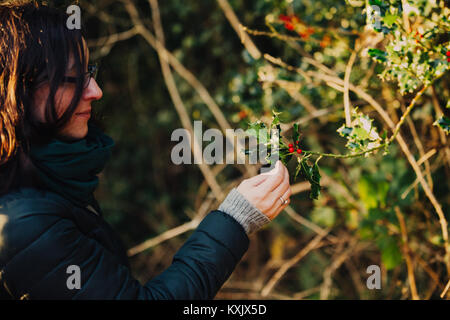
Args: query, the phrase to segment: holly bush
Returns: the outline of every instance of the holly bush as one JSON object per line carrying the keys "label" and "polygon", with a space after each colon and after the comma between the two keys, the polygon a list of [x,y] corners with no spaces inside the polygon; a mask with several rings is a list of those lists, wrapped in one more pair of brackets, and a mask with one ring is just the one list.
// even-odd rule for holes
{"label": "holly bush", "polygon": [[[373,0],[367,1],[346,1],[346,4],[333,2],[328,8],[323,2],[305,4],[294,2],[266,14],[264,29],[243,28],[251,35],[268,37],[282,43],[294,51],[279,57],[264,54],[265,62],[251,62],[255,66],[266,97],[277,110],[270,119],[267,113],[266,120],[272,123],[267,126],[259,120],[248,123],[248,129],[268,130],[277,127],[281,138],[279,147],[274,149],[269,138],[263,145],[269,148],[268,160],[271,153],[278,153],[283,164],[288,165],[292,157],[296,158],[294,182],[299,174],[310,183],[310,199],[319,200],[321,176],[318,161],[327,157],[334,160],[327,161],[327,174],[340,182],[352,193],[352,183],[357,185],[355,195],[363,205],[362,209],[350,201],[338,201],[331,191],[314,208],[311,218],[321,225],[325,215],[326,226],[338,230],[353,225],[355,235],[361,240],[372,240],[380,251],[382,264],[388,270],[398,270],[405,261],[411,298],[431,297],[433,290],[419,292],[416,282],[423,287],[425,282],[414,277],[414,272],[421,274],[418,265],[424,255],[429,259],[442,258],[438,268],[442,270],[441,288],[450,274],[450,247],[448,237],[448,196],[449,152],[447,141],[449,121],[442,108],[448,109],[448,71],[450,63],[450,39],[449,8],[447,2],[415,0],[407,1],[393,0],[389,1]],[[306,116],[293,114],[293,106],[285,107],[283,100],[277,97],[277,91],[287,92],[298,106],[304,107],[305,115],[331,103],[324,96],[335,102],[341,100],[346,114],[328,115],[329,121],[323,121],[315,130],[305,124],[302,129],[306,137],[298,146],[303,148],[300,154],[287,146],[287,142],[297,143],[300,125],[296,123],[284,130],[294,133],[283,137],[278,110],[283,110],[286,123]],[[445,172],[444,186],[431,191],[433,179],[443,180],[431,171],[426,182],[424,177],[430,169],[418,167],[418,163],[424,163],[424,151],[434,149],[442,156],[433,162],[438,172]],[[321,144],[315,136],[326,133],[329,140],[338,141],[328,134],[334,123],[342,123],[335,131],[346,140],[346,152],[334,153],[325,152],[320,149],[342,150],[343,143],[339,140],[335,146]],[[408,178],[422,174],[422,183],[413,183],[429,189],[423,194],[416,189],[414,199],[406,197],[412,181]],[[422,198],[434,214],[424,220],[417,203]],[[417,170],[392,171],[397,165],[406,166],[404,158],[413,157],[409,164]],[[413,139],[407,145],[399,134],[404,132],[407,123]],[[352,159],[343,165],[350,171],[336,170],[340,159]],[[432,243],[433,250],[421,251],[422,240]],[[375,162],[368,162],[367,157],[375,155],[378,149],[384,149]],[[391,171],[380,171],[387,161],[391,163]],[[400,141],[402,154],[391,144]],[[336,217],[336,212],[343,214],[341,224]],[[320,220],[314,214],[318,209],[322,212]],[[415,127],[419,125],[423,127],[419,134]],[[307,15],[309,12],[324,12],[320,14]],[[433,141],[433,137],[440,136],[439,142]],[[351,106],[359,98],[364,101]],[[395,157],[386,157],[396,150]],[[430,111],[430,99],[435,113]],[[322,91],[319,101],[317,91]],[[354,176],[348,166],[353,166]],[[381,135],[376,127],[384,130]]]}
{"label": "holly bush", "polygon": [[[439,298],[449,280],[450,260],[448,239],[450,160],[448,141],[449,123],[449,2],[440,0],[304,0],[284,0],[226,1],[242,26],[233,28],[218,1],[166,0],[159,3],[167,50],[204,86],[232,127],[267,131],[264,143],[271,142],[270,129],[277,128],[281,139],[277,152],[290,171],[293,194],[290,206],[269,225],[253,236],[249,250],[217,297],[226,299],[267,298],[293,299],[336,298],[370,299]],[[106,131],[117,141],[113,156],[103,174],[97,196],[110,223],[119,231],[127,246],[131,247],[189,221],[208,201],[208,185],[197,166],[175,166],[170,159],[170,132],[182,126],[161,73],[159,58],[155,50],[143,36],[125,34],[135,25],[124,4],[135,5],[145,28],[154,33],[149,1],[79,0],[89,34],[91,57],[102,60],[99,76],[104,95],[97,105],[104,116]],[[137,278],[143,281],[163,271],[171,262],[173,255],[187,237],[185,232],[130,259]],[[201,120],[206,127],[218,127],[215,116],[198,90],[172,66],[175,83],[190,120]],[[219,185],[226,191],[243,179],[246,172],[242,165],[210,166]],[[370,290],[366,287],[367,267],[374,264],[382,267],[382,290]],[[247,33],[257,50],[250,50],[248,42],[240,40]],[[95,41],[113,34],[121,36],[108,38],[111,44]]]}

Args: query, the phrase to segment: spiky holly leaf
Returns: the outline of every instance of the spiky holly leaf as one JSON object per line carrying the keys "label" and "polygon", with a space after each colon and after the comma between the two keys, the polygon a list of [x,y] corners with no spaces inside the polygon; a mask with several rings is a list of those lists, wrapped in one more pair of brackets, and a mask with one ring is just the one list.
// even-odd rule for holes
{"label": "spiky holly leaf", "polygon": [[[373,119],[371,119],[366,115],[362,113],[357,111],[359,108],[355,108],[352,113],[353,119],[349,128],[344,123],[337,131],[341,136],[345,137],[347,141],[346,147],[354,152],[358,152],[367,150],[378,146],[381,144],[382,140],[378,133],[376,128],[373,124]],[[368,152],[367,154],[364,156],[368,156]]]}
{"label": "spiky holly leaf", "polygon": [[442,128],[446,134],[449,134],[450,128],[450,119],[445,116],[442,116],[434,122],[433,125],[438,126]]}
{"label": "spiky holly leaf", "polygon": [[256,138],[258,143],[266,143],[270,140],[270,136],[269,132],[264,123],[258,120],[258,121],[251,123],[248,124],[248,128],[245,132],[246,134],[257,137]]}
{"label": "spiky holly leaf", "polygon": [[313,199],[318,199],[320,192],[321,188],[320,183],[321,176],[319,171],[319,167],[316,161],[311,167],[307,162],[307,158],[302,158],[299,163],[299,168],[296,169],[299,170],[303,177],[304,177],[310,182],[311,186],[310,198]]}
{"label": "spiky holly leaf", "polygon": [[293,126],[293,140],[294,142],[299,140],[300,135],[299,128],[298,124],[295,123]]}
{"label": "spiky holly leaf", "polygon": [[312,170],[312,178],[311,189],[310,198],[313,199],[318,199],[318,196],[319,198],[321,188],[320,183],[321,176],[319,171],[319,167],[316,161],[315,163]]}

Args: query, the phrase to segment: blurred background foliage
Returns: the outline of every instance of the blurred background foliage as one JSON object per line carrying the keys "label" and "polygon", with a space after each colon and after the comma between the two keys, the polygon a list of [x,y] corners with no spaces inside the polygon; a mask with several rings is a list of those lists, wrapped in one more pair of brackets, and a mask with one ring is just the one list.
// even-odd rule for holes
{"label": "blurred background foliage", "polygon": [[[386,156],[379,152],[368,157],[345,159],[323,158],[320,163],[324,184],[319,200],[311,200],[301,178],[291,184],[300,186],[291,198],[292,213],[282,212],[273,222],[251,237],[250,248],[229,280],[217,295],[217,299],[404,299],[414,297],[414,290],[421,299],[438,298],[449,278],[442,235],[436,212],[419,184],[415,183],[416,175],[401,149],[393,142]],[[182,126],[162,76],[158,54],[143,37],[136,34],[104,46],[99,39],[133,29],[133,22],[124,5],[135,5],[145,26],[154,35],[151,9],[148,0],[98,0],[72,2],[80,5],[90,47],[91,60],[100,61],[98,81],[103,91],[103,98],[94,104],[108,133],[116,142],[113,156],[103,173],[97,195],[106,219],[118,231],[129,248],[191,220],[199,209],[206,195],[207,186],[197,165],[174,165],[170,158],[172,148],[177,142],[171,141],[171,133]],[[246,50],[217,1],[163,0],[159,4],[167,49],[203,84],[233,127],[246,129],[248,122],[271,117],[271,109],[283,112],[280,117],[285,123],[301,118],[302,148],[321,152],[346,153],[345,140],[335,132],[344,122],[343,92],[321,81],[306,81],[303,75],[269,63],[264,58],[256,59]],[[250,35],[259,50],[305,71],[316,69],[306,62],[305,55],[324,65],[342,79],[356,42],[373,44],[382,51],[386,43],[375,40],[380,33],[366,30],[366,0],[264,0],[246,1],[228,0],[229,4],[242,24],[252,30],[279,33],[300,39],[288,42],[276,37]],[[426,91],[401,131],[416,161],[431,149],[436,151],[420,164],[433,192],[448,220],[450,216],[448,181],[450,177],[449,146],[441,128],[431,125],[443,112],[448,115],[449,80],[447,74]],[[386,67],[362,51],[356,57],[349,80],[377,100],[396,124],[414,95],[402,95],[398,83],[379,79]],[[170,265],[172,257],[191,233],[185,232],[131,257],[132,269],[138,280],[145,281],[161,272]],[[215,118],[198,94],[177,72],[173,72],[177,87],[191,120],[203,120],[203,128],[218,128]],[[350,90],[351,104],[370,117],[380,132],[390,129],[367,101]],[[242,179],[243,165],[228,165],[216,175],[217,182],[226,190],[230,182]],[[373,264],[380,265],[382,272],[382,290],[368,290],[366,268]],[[330,232],[302,257],[302,251],[320,232]],[[294,262],[271,287],[267,285],[287,262]],[[284,23],[281,15],[298,17],[296,29]],[[404,217],[408,238],[405,247],[398,212]],[[411,287],[411,273],[406,260],[411,264],[416,290]],[[287,90],[285,82],[301,84]],[[434,0],[440,5],[448,10],[448,2]],[[283,82],[261,80],[271,76]],[[216,209],[219,204],[216,200],[209,209]],[[411,24],[417,23],[418,18],[411,17]],[[293,173],[295,162],[287,167]],[[442,45],[448,45],[448,34]]]}

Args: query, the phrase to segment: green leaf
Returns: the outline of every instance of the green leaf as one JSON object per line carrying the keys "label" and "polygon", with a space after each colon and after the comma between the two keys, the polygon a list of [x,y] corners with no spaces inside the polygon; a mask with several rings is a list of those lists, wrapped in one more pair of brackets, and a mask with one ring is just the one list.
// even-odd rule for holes
{"label": "green leaf", "polygon": [[367,209],[369,210],[373,208],[384,207],[386,204],[386,199],[389,189],[389,183],[383,180],[379,181],[375,180],[369,176],[362,176],[358,183],[357,187],[360,199],[361,199]]}
{"label": "green leaf", "polygon": [[279,125],[280,121],[279,116],[282,112],[278,112],[273,109],[272,111],[273,115],[272,118],[272,122],[270,128],[274,128],[272,127]]}
{"label": "green leaf", "polygon": [[[289,154],[288,149],[287,147],[280,147],[279,157],[283,164],[285,165],[289,162],[292,157],[292,154]],[[272,154],[274,155],[278,154],[276,153]]]}
{"label": "green leaf", "polygon": [[364,140],[368,138],[369,138],[369,132],[367,132],[364,128],[358,127],[356,128],[354,128],[354,133],[357,139],[360,140]]}
{"label": "green leaf", "polygon": [[272,122],[272,126],[276,125],[280,123],[280,121],[278,117],[277,115],[276,118],[275,116]]}
{"label": "green leaf", "polygon": [[337,130],[341,136],[345,137],[347,141],[346,147],[354,152],[358,152],[376,147],[380,145],[382,140],[377,132],[377,128],[373,126],[373,120],[366,115],[362,113],[357,111],[357,107],[353,111],[353,117],[350,128],[344,124]]}
{"label": "green leaf", "polygon": [[353,130],[354,129],[350,127],[346,127],[345,124],[341,126],[337,131],[341,136],[345,137],[350,136]]}
{"label": "green leaf", "polygon": [[299,138],[299,128],[298,124],[295,123],[293,126],[293,138],[294,144]]}
{"label": "green leaf", "polygon": [[300,172],[308,181],[312,180],[312,174],[310,169],[311,169],[308,165],[305,158],[302,158],[299,165],[300,165]]}
{"label": "green leaf", "polygon": [[[297,166],[294,177],[294,180],[295,182],[300,171],[301,167],[300,163],[297,165]],[[297,158],[299,162],[301,161],[299,159],[299,158]]]}
{"label": "green leaf", "polygon": [[311,213],[311,220],[317,224],[324,227],[331,227],[335,224],[336,218],[336,213],[334,209],[330,207],[318,206],[316,207],[315,207]]}
{"label": "green leaf", "polygon": [[372,49],[368,49],[368,54],[373,58],[379,61],[383,62],[387,61],[387,53],[379,49],[375,49],[371,48]]}
{"label": "green leaf", "polygon": [[299,164],[300,169],[300,173],[310,182],[311,186],[310,198],[313,199],[318,199],[320,192],[321,188],[320,183],[321,176],[319,171],[319,167],[317,163],[317,162],[312,166],[308,165],[306,158],[302,158]]}
{"label": "green leaf", "polygon": [[372,5],[376,5],[380,6],[382,5],[382,1],[380,0],[369,0],[369,4]]}
{"label": "green leaf", "polygon": [[433,125],[438,126],[442,128],[446,134],[449,134],[450,128],[450,119],[445,116],[442,116],[434,122]]}
{"label": "green leaf", "polygon": [[376,195],[374,191],[374,186],[372,182],[368,177],[364,176],[359,180],[357,187],[360,199],[361,199],[367,209],[376,208],[377,206],[377,199]]}
{"label": "green leaf", "polygon": [[259,130],[265,128],[265,124],[260,121],[256,121],[258,122],[248,123],[248,130],[247,128],[246,132],[250,132],[251,130],[255,130],[254,131],[257,137]]}
{"label": "green leaf", "polygon": [[245,133],[256,137],[258,143],[267,143],[270,139],[270,134],[268,130],[267,129],[265,124],[259,121],[253,123],[249,123],[249,126]]}
{"label": "green leaf", "polygon": [[381,259],[387,270],[391,270],[397,266],[402,262],[402,255],[395,238],[388,235],[382,237],[377,240],[377,244],[380,249],[381,253]]}
{"label": "green leaf", "polygon": [[311,185],[311,191],[310,198],[313,199],[318,199],[318,196],[319,198],[321,188],[320,183],[321,176],[319,171],[319,167],[317,163],[317,162],[313,165],[312,176],[313,181]]}
{"label": "green leaf", "polygon": [[384,25],[385,24],[390,28],[396,21],[398,17],[399,16],[391,14],[388,12],[386,12],[386,14],[383,18]]}

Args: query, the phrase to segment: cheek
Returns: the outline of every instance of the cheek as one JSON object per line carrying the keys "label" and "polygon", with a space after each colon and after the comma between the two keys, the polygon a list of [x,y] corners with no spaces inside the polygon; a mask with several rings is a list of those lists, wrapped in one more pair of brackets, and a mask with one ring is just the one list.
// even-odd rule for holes
{"label": "cheek", "polygon": [[[37,118],[40,121],[45,121],[45,107],[50,90],[48,86],[43,86],[36,91],[33,97],[34,104],[33,107],[33,116]],[[73,96],[71,90],[64,88],[59,88],[55,95],[55,104],[57,115],[59,118],[69,106]]]}
{"label": "cheek", "polygon": [[59,118],[67,109],[68,108],[73,97],[71,90],[61,88],[59,89],[58,89],[55,95],[55,101],[56,111]]}

